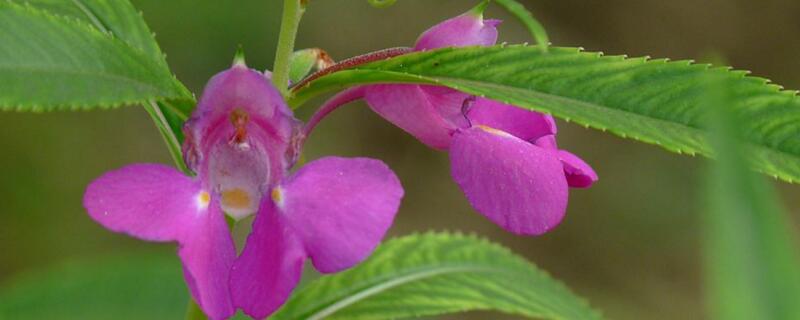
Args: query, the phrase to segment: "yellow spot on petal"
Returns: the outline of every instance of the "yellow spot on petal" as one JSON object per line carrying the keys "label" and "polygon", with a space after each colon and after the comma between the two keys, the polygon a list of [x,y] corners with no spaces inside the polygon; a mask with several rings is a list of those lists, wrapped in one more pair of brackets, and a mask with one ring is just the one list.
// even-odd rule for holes
{"label": "yellow spot on petal", "polygon": [[283,203],[283,189],[280,187],[276,187],[272,189],[271,193],[271,197],[274,203],[275,202],[280,207]]}
{"label": "yellow spot on petal", "polygon": [[209,203],[210,203],[211,197],[209,193],[205,191],[202,191],[198,194],[197,199],[197,203],[199,207],[204,208],[208,207]]}
{"label": "yellow spot on petal", "polygon": [[251,202],[251,198],[248,192],[239,188],[233,188],[235,189],[224,190],[221,195],[221,201],[223,206],[228,208],[239,209],[249,209]]}
{"label": "yellow spot on petal", "polygon": [[487,126],[483,125],[476,125],[476,127],[488,133],[503,137],[512,137],[514,136],[508,133],[508,132]]}

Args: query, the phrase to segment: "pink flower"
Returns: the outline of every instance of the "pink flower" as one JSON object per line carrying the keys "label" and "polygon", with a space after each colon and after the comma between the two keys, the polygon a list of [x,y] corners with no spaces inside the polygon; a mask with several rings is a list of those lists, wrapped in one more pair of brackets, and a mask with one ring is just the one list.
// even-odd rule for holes
{"label": "pink flower", "polygon": [[[500,226],[516,234],[540,235],[560,224],[566,211],[569,187],[589,187],[598,178],[590,166],[573,154],[557,149],[555,137],[557,129],[554,119],[550,116],[438,86],[397,84],[359,86],[349,89],[335,96],[325,104],[304,131],[309,132],[317,120],[344,103],[363,98],[373,111],[434,149],[449,151],[452,176],[475,209]],[[483,7],[479,6],[469,12],[443,22],[424,32],[417,41],[414,50],[421,51],[451,46],[488,46],[496,43],[498,20],[484,20],[482,16]]]}
{"label": "pink flower", "polygon": [[[391,224],[403,194],[398,178],[381,162],[373,159],[328,157],[311,162],[293,174],[288,174],[297,154],[296,134],[300,125],[277,91],[263,74],[246,67],[243,60],[237,60],[231,68],[216,75],[209,82],[195,112],[185,126],[184,159],[197,176],[187,176],[170,167],[156,164],[135,164],[105,174],[89,185],[84,196],[84,205],[92,218],[108,229],[150,241],[177,241],[187,284],[193,297],[211,319],[224,319],[233,315],[237,306],[255,317],[266,317],[283,303],[297,283],[304,260],[308,257],[321,272],[335,272],[349,267],[364,259],[377,245]],[[257,212],[257,216],[243,253],[238,259],[224,213],[237,220]]]}

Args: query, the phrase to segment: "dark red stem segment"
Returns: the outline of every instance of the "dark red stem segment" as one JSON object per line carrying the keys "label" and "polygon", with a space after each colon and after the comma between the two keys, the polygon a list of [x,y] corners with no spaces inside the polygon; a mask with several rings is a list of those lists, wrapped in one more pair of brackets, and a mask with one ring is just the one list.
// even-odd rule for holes
{"label": "dark red stem segment", "polygon": [[386,59],[412,52],[413,48],[403,47],[397,47],[395,48],[389,48],[349,58],[341,61],[331,66],[316,72],[307,77],[293,86],[290,90],[294,92],[308,85],[310,82],[328,74],[362,65],[367,63]]}

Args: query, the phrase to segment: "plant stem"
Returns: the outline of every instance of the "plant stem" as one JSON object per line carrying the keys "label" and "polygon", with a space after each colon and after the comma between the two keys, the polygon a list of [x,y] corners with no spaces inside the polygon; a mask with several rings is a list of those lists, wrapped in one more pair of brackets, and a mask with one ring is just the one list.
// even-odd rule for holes
{"label": "plant stem", "polygon": [[199,307],[195,301],[190,297],[185,317],[185,320],[207,320],[207,318],[204,313]]}
{"label": "plant stem", "polygon": [[283,12],[274,65],[273,64],[272,78],[273,82],[285,98],[288,97],[289,71],[289,61],[294,49],[294,43],[301,18],[305,10],[305,2],[308,0],[284,0]]}
{"label": "plant stem", "polygon": [[322,105],[312,116],[308,121],[303,129],[303,133],[304,139],[308,137],[313,130],[320,121],[329,114],[341,106],[353,101],[363,98],[364,92],[363,86],[359,86],[357,87],[349,88],[337,94]]}
{"label": "plant stem", "polygon": [[168,123],[162,112],[161,107],[155,100],[150,100],[143,105],[146,111],[151,117],[155,123],[165,142],[171,156],[177,167],[183,172],[187,174],[191,174],[183,161],[180,143]]}

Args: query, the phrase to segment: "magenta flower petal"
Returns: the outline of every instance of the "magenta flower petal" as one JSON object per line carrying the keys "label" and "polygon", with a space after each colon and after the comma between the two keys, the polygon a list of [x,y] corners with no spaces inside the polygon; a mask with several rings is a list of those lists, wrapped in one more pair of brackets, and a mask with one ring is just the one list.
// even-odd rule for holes
{"label": "magenta flower petal", "polygon": [[238,109],[248,114],[250,120],[249,127],[266,127],[270,133],[286,139],[291,132],[286,121],[291,117],[292,113],[281,97],[280,93],[262,73],[249,68],[243,64],[236,64],[229,69],[217,74],[209,80],[188,125],[190,130],[199,138],[209,139],[220,124],[228,124],[231,112]]}
{"label": "magenta flower petal", "polygon": [[545,135],[535,140],[535,145],[553,152],[556,152],[558,158],[560,159],[564,166],[564,170],[569,186],[577,188],[588,188],[595,182],[598,180],[598,176],[592,168],[584,161],[575,155],[567,151],[558,149],[555,136],[553,135]]}
{"label": "magenta flower petal", "polygon": [[523,140],[532,142],[541,137],[547,135],[555,135],[557,130],[555,121],[552,116],[524,109],[492,100],[478,97],[468,112],[468,116],[473,125],[484,125],[489,127],[496,128],[509,133]]}
{"label": "magenta flower petal", "polygon": [[200,183],[168,166],[156,164],[134,164],[104,174],[89,185],[84,195],[83,203],[89,214],[94,220],[112,231],[125,233],[144,240],[157,241],[177,241],[192,232],[190,226],[198,211],[198,197],[201,192]]}
{"label": "magenta flower petal", "polygon": [[230,278],[232,298],[235,306],[240,308],[247,314],[256,319],[264,318],[274,312],[285,302],[300,279],[306,255],[299,240],[290,226],[285,222],[285,218],[277,209],[269,197],[264,197],[258,213],[253,224],[253,229],[247,239],[245,247],[239,258],[234,263]]}
{"label": "magenta flower petal", "polygon": [[235,257],[235,248],[218,204],[209,193],[202,190],[200,182],[184,175],[171,167],[155,164],[136,164],[106,173],[89,185],[84,196],[84,205],[92,218],[105,227],[113,231],[125,233],[141,239],[153,241],[177,241],[180,247],[179,254],[183,263],[186,279],[193,296],[207,314],[215,319],[223,319],[232,315],[234,311],[229,296],[227,281],[230,267]]}
{"label": "magenta flower petal", "polygon": [[184,274],[193,297],[204,312],[212,319],[226,319],[232,316],[235,312],[231,299],[229,281],[230,270],[236,257],[236,249],[223,213],[220,208],[218,200],[214,198],[205,212],[200,212],[188,227],[193,231],[180,240],[180,247],[178,252],[184,267]]}
{"label": "magenta flower petal", "polygon": [[557,143],[556,140],[555,135],[546,135],[539,138],[532,142],[535,144],[535,145],[548,150],[557,151],[558,149]]}
{"label": "magenta flower petal", "polygon": [[447,47],[482,46],[489,46],[494,45],[497,40],[498,34],[496,26],[500,24],[501,20],[483,20],[482,15],[474,12],[468,12],[440,23],[421,34],[414,47],[415,51],[429,50]]}
{"label": "magenta flower petal", "polygon": [[272,195],[281,213],[291,225],[300,238],[315,267],[323,273],[337,272],[350,267],[365,259],[379,243],[392,223],[403,195],[403,189],[396,175],[381,161],[364,158],[351,158],[327,157],[308,163],[273,191]]}
{"label": "magenta flower petal", "polygon": [[564,165],[564,169],[569,186],[577,188],[585,188],[589,187],[598,180],[598,177],[594,170],[584,161],[577,156],[564,150],[558,150],[558,156]]}
{"label": "magenta flower petal", "polygon": [[372,109],[384,118],[412,135],[430,147],[437,149],[445,149],[449,146],[452,132],[456,129],[455,125],[445,119],[429,99],[429,94],[418,85],[372,85],[365,88],[365,100]]}
{"label": "magenta flower petal", "polygon": [[536,146],[497,129],[478,126],[455,133],[450,152],[453,177],[475,209],[506,230],[517,234],[538,235],[546,232],[559,224],[565,213],[568,195],[568,189],[562,165],[555,153]]}

